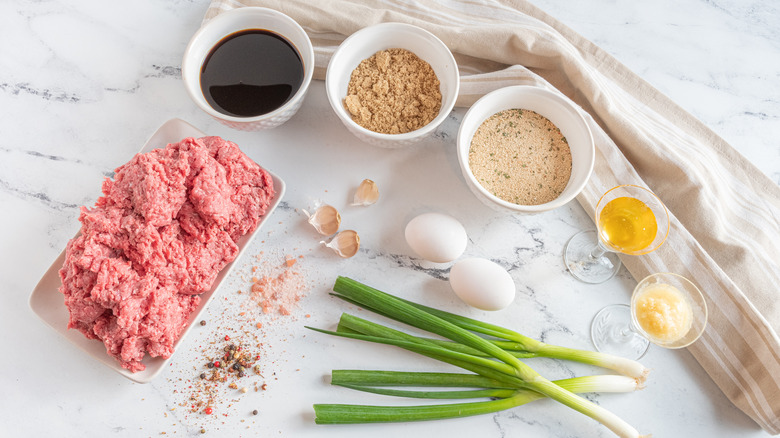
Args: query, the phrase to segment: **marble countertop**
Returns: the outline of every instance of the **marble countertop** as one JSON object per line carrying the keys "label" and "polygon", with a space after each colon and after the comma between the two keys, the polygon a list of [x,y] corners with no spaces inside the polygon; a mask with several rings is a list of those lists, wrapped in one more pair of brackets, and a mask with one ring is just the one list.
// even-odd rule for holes
{"label": "marble countertop", "polygon": [[[304,325],[333,328],[341,312],[355,309],[327,296],[337,275],[348,275],[407,298],[512,328],[547,342],[590,349],[589,322],[597,310],[608,304],[626,302],[635,283],[625,270],[605,285],[584,285],[566,274],[560,251],[571,234],[594,225],[575,201],[549,214],[513,217],[490,211],[472,196],[461,177],[453,147],[463,108],[457,109],[429,142],[410,149],[384,150],[360,143],[340,124],[327,103],[323,83],[314,81],[300,112],[285,125],[267,132],[245,133],[224,127],[197,109],[189,99],[180,80],[181,55],[207,8],[207,0],[134,1],[132,6],[101,2],[1,2],[0,9],[0,202],[5,212],[0,219],[0,264],[2,348],[8,355],[0,364],[4,384],[0,412],[3,436],[195,436],[203,431],[212,436],[459,436],[474,434],[493,437],[548,436],[608,437],[612,433],[588,418],[546,400],[497,414],[438,422],[359,426],[318,426],[313,423],[313,402],[380,404],[398,401],[330,386],[325,378],[332,369],[353,368],[443,371],[445,366],[396,349],[331,338],[305,330]],[[161,375],[149,384],[133,383],[83,353],[39,320],[27,304],[33,288],[78,229],[79,205],[93,205],[103,179],[133,156],[160,124],[178,117],[206,132],[237,142],[250,157],[277,174],[288,184],[285,198],[206,313],[207,325],[191,331]],[[780,181],[780,11],[774,1],[713,1],[537,0],[536,4],[609,52],[716,131],[776,182]],[[631,394],[595,394],[587,397],[622,417],[642,432],[662,436],[757,437],[767,435],[723,395],[688,352],[652,348],[641,362],[653,370],[647,389]],[[507,268],[518,286],[516,303],[503,311],[488,313],[468,308],[450,292],[445,268],[419,262],[403,241],[403,229],[409,218],[426,211],[446,212],[462,221],[470,237],[465,256],[489,257]],[[214,395],[212,416],[191,408],[204,394],[195,392],[204,361],[224,334],[255,341],[262,376],[247,376],[236,390],[220,385]],[[253,267],[264,270],[279,266],[287,255],[302,256],[292,268],[301,277],[303,297],[291,315],[264,315],[247,294]],[[301,212],[319,202],[340,208],[343,228],[359,230],[362,246],[355,258],[341,260],[323,246]],[[531,365],[548,378],[564,378],[596,371],[556,361],[534,360]],[[356,185],[366,177],[378,182],[381,201],[372,207],[349,207]]]}

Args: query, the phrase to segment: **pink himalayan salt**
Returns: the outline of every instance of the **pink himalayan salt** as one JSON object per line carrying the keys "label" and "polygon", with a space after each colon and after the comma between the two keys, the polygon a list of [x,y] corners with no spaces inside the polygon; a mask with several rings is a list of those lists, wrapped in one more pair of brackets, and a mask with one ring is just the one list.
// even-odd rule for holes
{"label": "pink himalayan salt", "polygon": [[252,277],[251,294],[253,300],[257,302],[264,314],[290,315],[293,309],[297,305],[301,298],[306,285],[305,277],[300,272],[291,269],[295,264],[296,260],[288,256],[282,266],[284,269],[279,273],[275,275],[266,275],[259,277]]}

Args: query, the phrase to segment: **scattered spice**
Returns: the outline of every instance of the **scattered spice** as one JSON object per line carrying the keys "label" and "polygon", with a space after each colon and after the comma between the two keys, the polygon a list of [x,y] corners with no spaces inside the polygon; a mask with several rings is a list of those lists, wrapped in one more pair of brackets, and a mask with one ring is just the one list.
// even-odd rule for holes
{"label": "scattered spice", "polygon": [[548,119],[534,111],[519,109],[511,109],[496,113],[482,123],[473,136],[469,151],[469,165],[475,177],[483,187],[500,199],[520,205],[539,205],[553,200],[560,195],[568,183],[572,169],[571,151],[565,138],[557,127]]}
{"label": "scattered spice", "polygon": [[[253,277],[250,290],[252,299],[260,306],[264,314],[290,315],[292,310],[300,300],[306,283],[302,274],[297,270],[292,269],[295,265],[295,259],[287,255],[284,263],[272,273],[258,277]],[[257,323],[257,328],[261,328],[263,324]]]}
{"label": "scattered spice", "polygon": [[439,80],[429,64],[410,51],[398,47],[380,51],[361,62],[351,75],[344,104],[355,122],[365,128],[375,132],[387,134],[399,134],[414,131],[430,123],[439,113],[442,98]]}
{"label": "scattered spice", "polygon": [[[221,385],[226,384],[229,389],[238,389],[238,380],[246,376],[245,369],[254,369],[259,376],[259,367],[258,362],[261,355],[251,350],[234,341],[220,348],[218,343],[212,344],[212,348],[217,347],[216,352],[212,351],[206,358],[206,371],[199,374],[200,380],[193,383],[190,399],[190,407],[193,413],[201,409],[206,414],[211,414],[217,404],[217,396]],[[215,360],[215,356],[219,356],[223,360]],[[230,339],[226,335],[223,339]]]}
{"label": "scattered spice", "polygon": [[254,415],[258,415],[258,409],[257,411],[256,409],[252,411],[253,416]]}
{"label": "scattered spice", "polygon": [[207,324],[205,320],[201,320],[200,323],[201,326],[205,326]]}
{"label": "scattered spice", "polygon": [[[251,391],[259,392],[261,387],[267,388],[264,373],[274,380],[276,373],[267,369],[278,361],[274,354],[269,357],[266,350],[270,347],[268,330],[274,330],[274,323],[280,315],[288,315],[294,319],[296,307],[309,287],[302,255],[276,255],[270,258],[263,251],[243,269],[242,278],[246,282],[251,277],[250,289],[256,282],[263,283],[263,279],[279,280],[263,285],[265,292],[255,290],[246,295],[246,285],[239,293],[226,296],[227,309],[237,309],[233,311],[220,312],[208,320],[208,324],[211,328],[200,336],[209,335],[209,340],[200,347],[200,356],[193,359],[192,368],[174,367],[181,375],[175,381],[180,386],[172,392],[184,395],[178,406],[187,410],[178,418],[187,418],[191,415],[198,427],[210,424],[219,429],[218,424],[223,424],[243,395]],[[266,305],[260,305],[261,295],[273,292],[265,299]],[[286,310],[281,312],[280,306]]]}

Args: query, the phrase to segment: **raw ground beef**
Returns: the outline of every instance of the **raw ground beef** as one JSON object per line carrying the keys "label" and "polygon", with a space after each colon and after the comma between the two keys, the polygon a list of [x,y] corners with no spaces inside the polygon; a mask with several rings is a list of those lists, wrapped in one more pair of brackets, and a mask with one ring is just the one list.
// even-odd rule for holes
{"label": "raw ground beef", "polygon": [[269,174],[244,154],[237,145],[218,137],[204,137],[199,139],[187,138],[178,143],[135,156],[126,164],[117,169],[113,180],[106,179],[102,188],[103,194],[92,208],[82,207],[79,220],[82,224],[81,233],[67,244],[65,262],[60,272],[65,303],[70,313],[69,328],[77,328],[89,338],[101,340],[109,353],[127,369],[134,372],[145,369],[141,361],[145,355],[169,357],[176,341],[187,324],[189,316],[199,303],[199,294],[210,289],[219,271],[236,257],[239,249],[235,241],[256,228],[274,195],[273,183]]}

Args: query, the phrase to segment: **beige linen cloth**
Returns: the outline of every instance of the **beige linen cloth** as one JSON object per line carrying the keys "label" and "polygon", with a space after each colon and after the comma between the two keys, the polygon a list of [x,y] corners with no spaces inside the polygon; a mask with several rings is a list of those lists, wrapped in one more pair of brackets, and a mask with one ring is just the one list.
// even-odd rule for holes
{"label": "beige linen cloth", "polygon": [[694,281],[705,293],[710,314],[708,326],[702,338],[688,349],[731,401],[770,433],[780,434],[780,344],[776,332],[780,325],[778,248],[780,244],[780,188],[719,137],[608,54],[525,0],[432,0],[424,1],[402,0],[214,0],[206,13],[205,21],[226,10],[243,6],[266,6],[290,15],[309,33],[316,50],[315,78],[323,79],[329,56],[345,37],[366,26],[389,21],[410,23],[428,30],[440,38],[455,54],[463,80],[457,105],[467,107],[485,93],[507,85],[525,84],[558,90],[581,107],[593,133],[598,153],[593,177],[577,200],[593,218],[595,203],[605,191],[616,185],[630,183],[646,186],[659,195],[672,214],[672,227],[665,245],[649,255],[622,258],[636,280],[655,272],[676,272]]}

